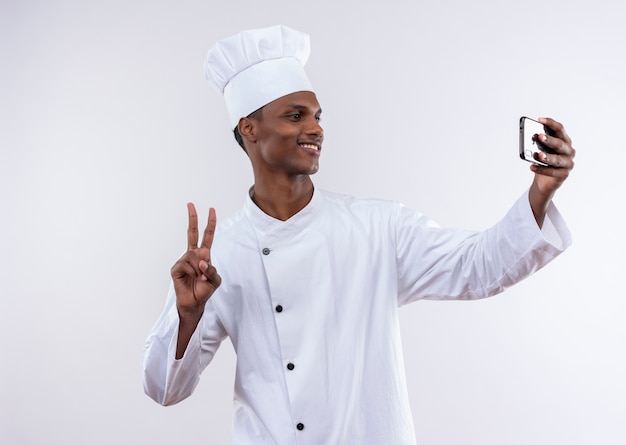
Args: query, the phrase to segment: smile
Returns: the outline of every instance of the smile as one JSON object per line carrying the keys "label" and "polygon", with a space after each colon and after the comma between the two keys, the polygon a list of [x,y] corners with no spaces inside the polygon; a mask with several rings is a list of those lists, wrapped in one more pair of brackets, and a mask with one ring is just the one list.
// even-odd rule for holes
{"label": "smile", "polygon": [[321,150],[321,148],[318,144],[310,143],[299,143],[298,145],[303,148],[319,151]]}

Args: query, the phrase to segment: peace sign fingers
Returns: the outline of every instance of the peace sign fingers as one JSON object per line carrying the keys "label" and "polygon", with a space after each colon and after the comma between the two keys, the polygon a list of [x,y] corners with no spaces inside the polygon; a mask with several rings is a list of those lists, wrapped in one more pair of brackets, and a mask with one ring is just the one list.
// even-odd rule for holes
{"label": "peace sign fingers", "polygon": [[195,207],[192,203],[187,203],[189,221],[187,231],[187,251],[172,267],[171,272],[177,297],[177,305],[179,313],[194,314],[200,312],[206,302],[221,283],[221,279],[215,268],[211,263],[211,250],[216,227],[216,211],[211,208],[200,246],[198,244],[199,239],[198,216]]}
{"label": "peace sign fingers", "polygon": [[[187,250],[189,251],[198,248],[198,240],[199,236],[198,225],[198,218],[194,203],[188,203],[187,205],[189,222],[188,221],[187,237],[188,243]],[[215,209],[210,207],[208,220],[203,234],[202,243],[200,247],[205,248],[210,250],[213,242],[217,219]]]}
{"label": "peace sign fingers", "polygon": [[203,233],[202,243],[198,247],[198,238],[199,236],[197,212],[193,203],[188,203],[187,205],[189,220],[187,234],[188,245],[187,252],[189,258],[196,258],[192,261],[195,267],[199,267],[200,281],[211,281],[211,277],[209,272],[215,272],[211,264],[211,254],[210,250],[213,242],[216,225],[216,213],[214,208],[210,208],[207,224]]}

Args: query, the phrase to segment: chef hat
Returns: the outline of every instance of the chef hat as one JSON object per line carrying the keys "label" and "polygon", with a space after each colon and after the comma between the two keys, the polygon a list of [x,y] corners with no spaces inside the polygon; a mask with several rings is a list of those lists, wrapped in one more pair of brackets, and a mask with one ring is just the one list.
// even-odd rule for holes
{"label": "chef hat", "polygon": [[210,84],[224,96],[232,129],[236,127],[240,118],[246,116],[272,101],[286,95],[299,91],[314,91],[304,70],[304,66],[310,54],[310,43],[308,35],[282,25],[243,31],[238,34],[218,41],[208,52],[205,63],[205,74]]}

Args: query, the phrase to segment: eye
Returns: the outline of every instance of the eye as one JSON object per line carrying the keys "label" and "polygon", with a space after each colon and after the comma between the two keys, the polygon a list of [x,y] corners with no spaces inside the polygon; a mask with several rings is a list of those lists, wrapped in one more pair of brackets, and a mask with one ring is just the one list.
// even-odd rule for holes
{"label": "eye", "polygon": [[300,113],[293,113],[288,115],[288,117],[292,119],[297,121],[301,119],[301,117],[302,117]]}

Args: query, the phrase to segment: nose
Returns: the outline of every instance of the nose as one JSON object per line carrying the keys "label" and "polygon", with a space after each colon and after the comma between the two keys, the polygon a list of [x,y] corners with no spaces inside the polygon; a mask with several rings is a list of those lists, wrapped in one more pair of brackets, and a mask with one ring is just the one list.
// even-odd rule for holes
{"label": "nose", "polygon": [[312,117],[310,121],[309,125],[307,129],[307,134],[314,136],[323,137],[323,132],[324,132],[322,127],[320,124],[319,119]]}

